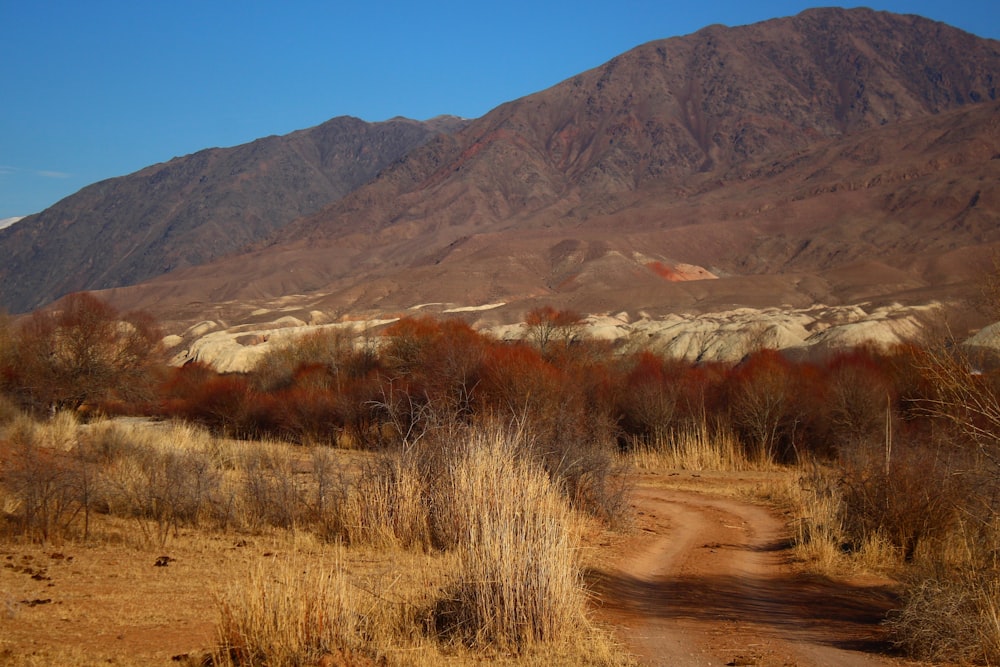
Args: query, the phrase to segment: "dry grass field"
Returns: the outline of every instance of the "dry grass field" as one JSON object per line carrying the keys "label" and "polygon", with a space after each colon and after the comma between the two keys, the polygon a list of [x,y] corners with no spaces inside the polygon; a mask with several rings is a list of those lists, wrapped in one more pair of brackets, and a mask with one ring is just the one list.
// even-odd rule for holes
{"label": "dry grass field", "polygon": [[[862,636],[872,649],[854,664],[864,664],[887,645],[877,619],[887,600],[830,556],[815,556],[818,540],[806,541],[793,553],[785,520],[763,504],[803,512],[800,471],[743,459],[728,442],[710,441],[703,429],[679,434],[670,448],[632,453],[624,463],[635,492],[627,520],[613,530],[570,509],[540,471],[515,455],[519,434],[501,431],[469,432],[432,490],[403,456],[221,439],[184,424],[125,420],[79,424],[66,414],[42,424],[18,417],[4,428],[4,458],[9,472],[26,440],[35,443],[36,455],[71,456],[77,447],[119,448],[94,473],[95,507],[83,537],[80,508],[52,508],[47,538],[31,539],[9,518],[0,555],[3,604],[0,665],[154,665],[449,664],[662,664],[663,655],[728,656],[718,633],[770,639],[753,657],[760,665],[781,658],[815,665],[825,641],[807,638],[757,612],[739,619],[748,602],[735,601],[715,579],[731,559],[714,562],[698,551],[706,541],[741,538],[716,534],[730,524],[746,525],[747,536],[766,529],[785,541],[781,565],[755,563],[759,577],[780,570],[780,585],[767,599],[815,600],[815,579],[802,579],[804,568],[830,570],[826,585],[851,604],[841,627],[831,628],[828,640]],[[137,488],[142,466],[129,461],[129,445],[164,455],[204,455],[227,474],[217,484],[204,483],[205,499],[197,517],[169,519],[110,499],[130,485],[133,498],[145,497]],[[737,618],[727,624],[697,615],[717,593]],[[252,479],[262,461],[292,481],[287,488]],[[325,473],[330,477],[325,519],[314,514]],[[678,562],[674,575],[702,593],[679,590],[664,578]],[[9,490],[3,500],[8,518],[17,515],[17,502]],[[721,517],[723,528],[692,516],[700,513]],[[696,618],[674,621],[670,609],[685,609]],[[222,499],[231,507],[224,524],[215,505]],[[429,492],[439,512],[429,514],[424,503]],[[284,514],[268,504],[281,497]],[[176,474],[172,483],[185,487],[185,475]],[[188,461],[186,476],[199,471]]]}
{"label": "dry grass field", "polygon": [[[140,665],[185,664],[472,664],[484,659],[521,664],[622,664],[628,661],[609,633],[592,624],[580,573],[592,551],[583,539],[603,531],[596,523],[574,513],[536,467],[516,456],[517,434],[472,433],[434,490],[400,457],[345,450],[223,440],[183,424],[119,421],[80,425],[64,414],[43,425],[19,416],[3,429],[5,537],[0,548],[0,665],[102,664]],[[61,497],[60,484],[79,489],[82,467],[91,475],[93,499],[85,529],[79,495]],[[45,478],[29,465],[48,456],[62,461],[60,478]],[[157,471],[176,456],[185,463],[159,488]],[[17,524],[27,501],[36,503],[33,525]],[[99,448],[105,459],[90,451],[87,466],[73,467],[86,447]],[[39,488],[12,485],[10,470],[25,471],[21,483]],[[431,514],[425,504],[429,492],[443,512]],[[194,511],[191,496],[198,483],[204,495]]]}

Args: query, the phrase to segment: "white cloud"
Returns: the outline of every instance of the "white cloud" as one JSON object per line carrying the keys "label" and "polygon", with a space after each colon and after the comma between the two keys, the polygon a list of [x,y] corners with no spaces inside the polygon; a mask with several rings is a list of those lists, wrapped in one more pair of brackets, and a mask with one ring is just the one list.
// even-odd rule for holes
{"label": "white cloud", "polygon": [[[10,226],[17,222],[21,220],[24,216],[19,217],[13,217],[2,219],[0,219],[0,229]],[[2,170],[1,166],[0,170]]]}
{"label": "white cloud", "polygon": [[0,176],[9,175],[19,173],[28,174],[46,178],[70,178],[74,176],[73,174],[60,171],[44,169],[28,169],[7,165],[0,165]]}

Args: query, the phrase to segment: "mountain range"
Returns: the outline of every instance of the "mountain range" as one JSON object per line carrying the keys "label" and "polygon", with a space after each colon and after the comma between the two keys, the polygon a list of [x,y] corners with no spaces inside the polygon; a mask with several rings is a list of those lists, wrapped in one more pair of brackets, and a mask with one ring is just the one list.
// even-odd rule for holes
{"label": "mountain range", "polygon": [[306,130],[261,139],[233,148],[213,148],[151,166],[127,176],[101,181],[10,228],[0,230],[0,248],[5,260],[0,270],[0,305],[14,312],[32,310],[70,292],[133,284],[177,269],[204,264],[265,239],[292,220],[317,211],[371,180],[380,170],[438,134],[456,131],[467,123],[459,118],[443,117],[421,122],[400,118],[372,124],[350,117],[340,117]]}
{"label": "mountain range", "polygon": [[855,9],[812,9],[793,17],[733,28],[719,26],[643,45],[545,90],[502,105],[478,119],[393,120],[374,124],[342,117],[308,130],[227,149],[209,149],[88,188],[0,232],[0,306],[17,313],[41,306],[72,290],[100,290],[121,307],[142,307],[167,320],[195,322],[210,312],[229,321],[250,321],[264,311],[342,318],[370,312],[393,313],[431,302],[479,307],[501,303],[512,320],[534,305],[550,303],[586,312],[664,313],[683,310],[957,299],[973,294],[1000,241],[1000,44],[921,17]]}

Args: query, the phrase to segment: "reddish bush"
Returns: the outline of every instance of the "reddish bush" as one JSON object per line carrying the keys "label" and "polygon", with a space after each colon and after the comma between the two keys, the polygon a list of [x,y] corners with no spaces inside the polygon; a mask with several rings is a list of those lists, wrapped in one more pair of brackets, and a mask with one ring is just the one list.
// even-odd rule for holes
{"label": "reddish bush", "polygon": [[383,384],[383,400],[380,407],[383,412],[392,412],[391,418],[414,423],[433,415],[438,419],[466,421],[471,416],[475,390],[479,384],[484,355],[489,341],[459,320],[438,321],[430,318],[405,318],[387,329],[384,335],[388,339],[381,352],[382,368],[388,382]]}
{"label": "reddish bush", "polygon": [[675,365],[666,363],[663,359],[647,351],[641,353],[634,358],[632,367],[624,379],[623,387],[618,398],[617,410],[620,420],[619,424],[625,435],[650,441],[666,433],[676,425],[680,390],[679,376],[681,372]]}
{"label": "reddish bush", "polygon": [[828,387],[830,430],[838,446],[850,445],[883,438],[897,398],[895,390],[878,354],[871,349],[859,348],[838,353],[828,360],[825,365],[826,382]]}
{"label": "reddish bush", "polygon": [[497,410],[499,414],[518,415],[529,413],[532,407],[557,394],[561,378],[557,369],[543,359],[538,350],[523,344],[494,345],[487,351],[483,363],[480,389],[482,400],[479,404],[485,410]]}
{"label": "reddish bush", "polygon": [[203,424],[215,432],[235,435],[248,433],[248,426],[251,422],[253,390],[250,382],[245,376],[229,375],[220,375],[204,367],[195,366],[190,371],[182,370],[175,375],[164,400],[164,412],[169,415],[191,420]]}
{"label": "reddish bush", "polygon": [[110,305],[85,292],[68,296],[49,310],[36,312],[24,321],[15,334],[4,375],[9,389],[26,405],[35,409],[76,409],[86,403],[93,405],[115,400],[134,400],[148,396],[151,389],[151,370],[159,361],[159,341],[161,336],[152,318],[142,313],[121,314]]}
{"label": "reddish bush", "polygon": [[799,446],[803,443],[801,430],[805,416],[799,394],[806,389],[802,380],[801,368],[797,368],[777,351],[764,349],[750,355],[733,370],[728,379],[726,389],[731,423],[741,438],[751,458],[774,461],[792,461],[797,458]]}

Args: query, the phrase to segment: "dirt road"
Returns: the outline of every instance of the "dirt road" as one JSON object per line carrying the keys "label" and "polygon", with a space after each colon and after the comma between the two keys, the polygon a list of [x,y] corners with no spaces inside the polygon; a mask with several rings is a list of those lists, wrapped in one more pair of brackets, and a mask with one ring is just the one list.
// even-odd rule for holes
{"label": "dirt road", "polygon": [[642,665],[754,665],[771,666],[806,665],[846,667],[903,664],[883,655],[888,649],[879,623],[892,603],[891,593],[882,586],[868,582],[843,582],[798,572],[791,564],[787,530],[782,520],[767,509],[745,501],[689,490],[664,490],[640,487],[632,501],[639,516],[638,535],[630,540],[618,565],[589,575],[599,599],[602,618],[618,627],[620,636]]}

